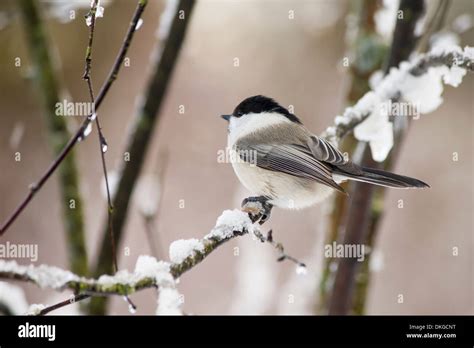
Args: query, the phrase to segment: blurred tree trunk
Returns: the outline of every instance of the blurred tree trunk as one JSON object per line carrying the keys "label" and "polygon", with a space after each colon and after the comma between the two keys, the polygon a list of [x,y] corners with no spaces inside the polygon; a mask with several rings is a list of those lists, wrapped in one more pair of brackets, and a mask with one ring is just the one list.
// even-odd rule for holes
{"label": "blurred tree trunk", "polygon": [[[343,244],[367,244],[372,251],[382,208],[382,199],[381,194],[385,189],[377,188],[379,193],[374,196],[375,186],[357,182],[352,182],[351,187],[351,201],[345,220],[345,231],[343,239]],[[339,259],[331,294],[329,305],[329,314],[346,314],[355,313],[362,314],[364,309],[368,279],[368,267],[370,259],[368,254],[360,271],[357,259],[351,258]],[[398,12],[403,14],[402,19],[397,15],[397,20],[390,51],[384,71],[386,74],[392,66],[398,66],[400,62],[407,59],[414,48],[418,39],[415,34],[415,25],[425,12],[424,0],[401,0]],[[370,151],[366,143],[360,143],[358,150],[363,153],[360,165],[376,168],[390,170],[394,162],[394,158],[398,152],[402,143],[402,138],[407,124],[406,117],[402,116],[394,119],[394,146],[389,157],[385,162],[385,165],[373,161]]]}
{"label": "blurred tree trunk", "polygon": [[[20,0],[19,5],[23,19],[27,45],[29,50],[34,71],[33,78],[44,109],[44,114],[49,134],[49,141],[55,155],[59,154],[68,142],[71,136],[67,127],[67,117],[56,113],[56,103],[60,102],[60,89],[58,80],[51,53],[53,48],[50,44],[45,24],[41,18],[40,10],[38,4],[32,0]],[[84,276],[88,275],[88,264],[85,240],[82,201],[80,193],[79,180],[75,154],[73,150],[65,159],[59,168],[59,179],[62,211],[67,243],[69,264],[72,272]]]}
{"label": "blurred tree trunk", "polygon": [[[374,15],[378,9],[378,0],[364,0],[351,3],[353,4],[352,15],[357,17],[357,32],[352,42],[347,42],[350,58],[350,73],[351,83],[347,95],[347,103],[351,105],[355,104],[364,94],[370,90],[369,83],[370,76],[376,71],[381,69],[387,54],[388,48],[381,37],[376,31],[374,19]],[[341,233],[348,206],[350,202],[345,195],[334,195],[332,211],[329,220],[329,229],[327,237],[327,243],[329,244],[335,241],[341,242]],[[328,299],[335,273],[333,271],[336,259],[326,258],[322,277],[319,288],[320,294],[320,307],[317,312],[327,313]],[[343,139],[340,148],[342,152],[353,153],[357,145],[357,141],[351,133]],[[349,188],[347,182],[343,184],[345,189]],[[352,30],[355,28],[349,28],[346,30]]]}

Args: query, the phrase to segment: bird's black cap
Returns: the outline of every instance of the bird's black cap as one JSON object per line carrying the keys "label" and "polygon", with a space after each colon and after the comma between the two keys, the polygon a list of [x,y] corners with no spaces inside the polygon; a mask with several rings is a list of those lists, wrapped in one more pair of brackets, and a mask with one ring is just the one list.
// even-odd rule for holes
{"label": "bird's black cap", "polygon": [[[259,114],[257,113],[272,112],[279,113],[288,118],[290,121],[301,124],[301,122],[296,116],[292,114],[285,108],[280,105],[274,100],[268,97],[260,95],[256,95],[245,99],[233,110],[232,116],[236,117],[240,117],[247,114],[252,113]],[[221,115],[224,119],[228,120],[229,115]]]}

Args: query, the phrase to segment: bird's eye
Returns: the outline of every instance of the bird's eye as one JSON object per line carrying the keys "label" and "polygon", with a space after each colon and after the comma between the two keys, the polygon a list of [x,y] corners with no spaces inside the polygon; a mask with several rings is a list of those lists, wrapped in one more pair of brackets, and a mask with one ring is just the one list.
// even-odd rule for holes
{"label": "bird's eye", "polygon": [[240,117],[243,116],[243,112],[241,111],[239,111],[239,113],[238,111],[236,116]]}

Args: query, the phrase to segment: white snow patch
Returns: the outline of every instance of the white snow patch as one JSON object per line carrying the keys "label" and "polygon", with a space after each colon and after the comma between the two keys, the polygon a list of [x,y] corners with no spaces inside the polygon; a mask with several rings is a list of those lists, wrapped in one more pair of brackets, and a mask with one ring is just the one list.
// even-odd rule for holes
{"label": "white snow patch", "polygon": [[174,288],[166,287],[162,287],[158,289],[159,294],[157,303],[158,303],[156,314],[158,315],[182,315],[180,308],[182,304],[182,299],[181,294]]}
{"label": "white snow patch", "polygon": [[46,308],[43,304],[31,304],[26,313],[26,315],[29,315],[34,316],[39,315],[42,310]]}
{"label": "white snow patch", "polygon": [[25,275],[29,277],[34,281],[42,288],[49,287],[55,289],[61,289],[68,281],[78,281],[80,278],[72,273],[53,266],[41,265],[37,267],[32,265],[24,266],[19,265],[14,261],[10,261],[0,260],[0,270],[7,272],[11,272],[22,275]]}
{"label": "white snow patch", "polygon": [[335,121],[335,125],[348,125],[350,123],[350,119],[342,116],[337,115],[339,116],[336,116]]}
{"label": "white snow patch", "polygon": [[444,83],[450,85],[454,87],[458,87],[462,81],[463,77],[467,74],[466,69],[453,65],[452,67],[448,69],[449,68],[445,67],[445,71],[443,75],[443,79]]}
{"label": "white snow patch", "polygon": [[254,226],[247,213],[237,209],[232,210],[225,210],[218,218],[215,226],[211,232],[203,238],[208,239],[216,239],[221,240],[226,239],[232,237],[235,231],[241,232],[245,230],[252,234],[256,230],[258,230],[258,227]]}
{"label": "white snow patch", "polygon": [[25,313],[28,308],[28,304],[25,297],[24,291],[18,286],[14,285],[1,281],[0,284],[0,304],[6,306],[10,312],[14,315],[20,315]]}
{"label": "white snow patch", "polygon": [[96,18],[103,18],[104,16],[104,7],[98,5],[96,11]]}
{"label": "white snow patch", "polygon": [[202,242],[197,239],[192,239],[182,240],[177,240],[171,243],[169,250],[170,261],[173,263],[180,263],[190,256],[194,256],[195,252],[204,252],[204,246]]}
{"label": "white snow patch", "polygon": [[[104,7],[100,6],[100,0],[97,3],[97,5],[95,13],[95,18],[102,18],[104,15]],[[86,20],[86,24],[88,27],[92,25],[92,15],[88,14],[85,19]],[[92,0],[91,3],[90,8],[92,9],[94,5],[94,0]]]}
{"label": "white snow patch", "polygon": [[370,76],[369,81],[369,85],[372,90],[373,90],[383,81],[384,75],[383,71],[381,70],[377,70]]}
{"label": "white snow patch", "polygon": [[354,133],[355,137],[359,140],[368,142],[371,150],[373,159],[380,162],[386,158],[393,145],[393,124],[388,120],[388,115],[383,113],[380,107],[376,107],[367,119],[356,127],[355,126]]}
{"label": "white snow patch", "polygon": [[174,285],[174,279],[170,272],[170,264],[163,261],[159,261],[155,258],[151,256],[147,255],[140,255],[137,260],[134,273],[141,277],[146,277],[155,278],[157,285],[161,286],[165,286]]}
{"label": "white snow patch", "polygon": [[105,274],[100,276],[97,281],[98,284],[106,286],[111,286],[115,284],[133,284],[140,278],[132,274],[126,270],[121,270],[119,271],[113,275],[109,275]]}
{"label": "white snow patch", "polygon": [[403,99],[415,105],[415,104],[419,106],[419,112],[423,114],[429,113],[437,109],[442,104],[443,100],[441,96],[443,89],[441,78],[441,69],[437,68],[429,68],[427,72],[420,76],[413,76],[408,74],[400,84],[400,90],[402,93]]}
{"label": "white snow patch", "polygon": [[466,46],[464,48],[463,55],[467,58],[471,60],[474,60],[474,47]]}
{"label": "white snow patch", "polygon": [[[368,114],[368,118],[354,129],[354,134],[357,139],[363,141],[368,141],[375,161],[384,161],[393,145],[393,127],[389,121],[387,112],[381,105],[400,94],[400,101],[416,105],[419,113],[424,114],[429,113],[437,109],[443,102],[442,93],[444,88],[443,83],[456,87],[460,84],[466,72],[464,68],[454,65],[450,68],[446,66],[431,67],[423,74],[419,76],[414,76],[409,72],[423,56],[419,55],[410,62],[402,62],[398,68],[392,68],[387,76],[380,80],[379,76],[373,78],[371,84],[374,90],[367,93],[352,107],[346,109],[343,116],[336,116],[336,125],[344,124]],[[428,54],[433,55],[450,54],[462,54],[464,59],[473,59],[474,51],[473,47],[466,47],[463,52],[460,47],[455,45],[453,39],[437,40],[437,46]],[[333,127],[325,133],[329,136],[336,133]]]}

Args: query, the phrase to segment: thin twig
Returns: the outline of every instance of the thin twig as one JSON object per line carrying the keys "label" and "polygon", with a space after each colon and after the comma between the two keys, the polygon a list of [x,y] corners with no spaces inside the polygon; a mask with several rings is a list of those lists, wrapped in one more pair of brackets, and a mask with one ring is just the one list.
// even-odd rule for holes
{"label": "thin twig", "polygon": [[[12,213],[0,227],[0,236],[2,236],[28,205],[33,198],[51,176],[65,159],[76,144],[83,136],[84,132],[87,128],[92,120],[92,113],[83,122],[78,130],[65,146],[54,161],[50,165],[37,182],[33,183],[29,186],[29,192]],[[139,0],[129,27],[119,52],[106,80],[98,94],[95,103],[95,111],[99,108],[113,83],[117,77],[126,54],[133,38],[137,24],[147,4],[147,0]]]}
{"label": "thin twig", "polygon": [[[90,16],[90,25],[88,46],[86,47],[85,69],[83,77],[87,84],[91,103],[93,106],[93,112],[96,113],[95,105],[95,100],[92,82],[90,74],[91,73],[92,55],[92,49],[96,19],[96,15],[98,0],[94,0],[88,16]],[[112,215],[113,207],[111,202],[108,178],[108,174],[105,159],[105,155],[104,146],[107,146],[100,124],[99,116],[96,114],[95,121],[97,125],[99,141],[99,148],[101,157],[103,172],[106,184],[107,199],[108,205],[108,216]],[[112,247],[114,267],[114,271],[117,272],[118,268],[113,233],[113,228],[111,223],[109,223],[110,236]]]}
{"label": "thin twig", "polygon": [[[112,221],[113,208],[110,191],[105,155],[108,146],[104,135],[103,134],[98,115],[96,114],[94,118],[98,129],[99,149],[102,164],[103,174],[105,179],[108,207],[107,211],[108,217],[108,228],[112,251],[112,257],[114,268],[114,273],[118,271],[118,264],[115,240],[113,229],[113,219]],[[98,0],[94,0],[88,15],[90,19],[90,25],[88,45],[86,49],[85,68],[83,78],[87,83],[91,103],[93,106],[93,112],[96,113],[95,108],[95,100],[91,76],[92,58],[92,51],[97,9],[98,4]],[[136,307],[129,297],[125,295],[125,299],[134,310]]]}
{"label": "thin twig", "polygon": [[42,316],[47,314],[50,312],[66,306],[83,300],[90,297],[89,295],[85,294],[81,294],[60,302],[56,304],[46,307],[39,312],[38,315]]}
{"label": "thin twig", "polygon": [[285,260],[288,260],[296,264],[297,266],[302,267],[307,267],[304,263],[300,261],[296,258],[290,255],[285,252],[283,244],[279,242],[276,242],[273,238],[273,230],[269,230],[267,233],[267,236],[265,236],[258,230],[254,232],[254,234],[261,242],[265,242],[268,243],[272,246],[278,251],[279,255],[277,259],[278,262],[281,262]]}
{"label": "thin twig", "polygon": [[[193,7],[195,2],[190,0],[180,0],[175,10],[172,21],[168,22],[169,28],[164,28],[163,32],[167,33],[167,37],[161,37],[156,48],[156,60],[152,67],[152,72],[147,86],[144,93],[143,103],[140,107],[135,118],[130,135],[127,139],[126,151],[132,160],[122,164],[120,171],[120,179],[113,200],[114,211],[113,220],[114,231],[117,245],[121,242],[131,196],[142,167],[153,132],[156,123],[160,115],[159,110],[165,98],[165,94],[175,66],[178,60],[178,56],[183,43],[187,27],[190,21]],[[104,227],[100,247],[99,255],[93,275],[97,277],[103,274],[110,274],[112,270],[111,259],[106,227]],[[105,313],[106,299],[96,298],[91,301],[91,312],[95,314]],[[180,10],[184,14],[184,18],[180,18]]]}

